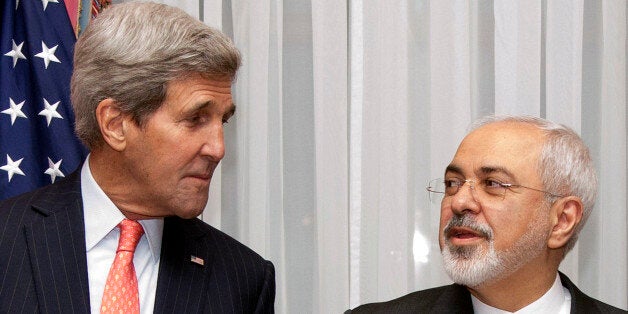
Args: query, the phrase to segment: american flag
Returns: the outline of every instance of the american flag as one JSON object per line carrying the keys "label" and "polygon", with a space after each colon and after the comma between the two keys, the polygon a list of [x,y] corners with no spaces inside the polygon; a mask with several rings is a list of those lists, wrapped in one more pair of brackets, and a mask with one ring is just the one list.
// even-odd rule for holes
{"label": "american flag", "polygon": [[191,257],[190,261],[199,265],[204,266],[204,260],[202,258],[194,256],[195,255],[191,255]]}
{"label": "american flag", "polygon": [[76,169],[88,153],[73,133],[74,118],[69,96],[73,46],[76,40],[75,35],[63,0],[1,0],[0,15],[1,20],[0,51],[0,200],[52,183]]}

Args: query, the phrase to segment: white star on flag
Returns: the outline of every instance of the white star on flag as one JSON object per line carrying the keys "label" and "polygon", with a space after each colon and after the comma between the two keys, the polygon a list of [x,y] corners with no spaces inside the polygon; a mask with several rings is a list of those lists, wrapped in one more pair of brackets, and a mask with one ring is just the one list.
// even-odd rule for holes
{"label": "white star on flag", "polygon": [[58,118],[63,119],[63,117],[56,111],[58,106],[60,103],[60,101],[57,102],[51,105],[50,105],[48,101],[44,98],[44,103],[45,109],[41,111],[38,115],[41,115],[46,117],[47,121],[47,125],[50,126],[50,124],[53,118]]}
{"label": "white star on flag", "polygon": [[49,2],[55,3],[59,3],[58,0],[41,0],[42,2],[44,11],[45,11]]}
{"label": "white star on flag", "polygon": [[48,157],[49,168],[45,171],[45,174],[49,175],[51,179],[52,183],[54,183],[57,176],[58,177],[65,177],[63,173],[59,169],[62,162],[62,159],[55,163]]}
{"label": "white star on flag", "polygon": [[22,59],[26,60],[27,59],[23,53],[21,52],[24,42],[23,42],[18,45],[17,46],[14,40],[12,40],[12,50],[3,55],[14,58],[13,59],[13,67],[14,69],[18,60],[18,59]]}
{"label": "white star on flag", "polygon": [[45,65],[46,70],[48,66],[50,62],[51,61],[61,63],[59,59],[54,55],[58,45],[55,46],[51,48],[48,48],[46,44],[42,41],[42,52],[39,53],[34,56],[39,57],[43,59],[45,64]]}
{"label": "white star on flag", "polygon": [[4,166],[0,167],[0,171],[1,170],[7,171],[8,175],[8,181],[10,182],[14,174],[22,175],[23,176],[25,175],[19,167],[20,163],[24,160],[22,158],[16,161],[13,161],[9,155],[7,153],[7,164]]}
{"label": "white star on flag", "polygon": [[7,114],[11,116],[11,125],[13,125],[17,117],[27,118],[27,117],[21,110],[22,106],[24,105],[25,101],[23,101],[20,103],[16,105],[12,98],[9,98],[10,102],[10,108],[2,111],[2,113]]}

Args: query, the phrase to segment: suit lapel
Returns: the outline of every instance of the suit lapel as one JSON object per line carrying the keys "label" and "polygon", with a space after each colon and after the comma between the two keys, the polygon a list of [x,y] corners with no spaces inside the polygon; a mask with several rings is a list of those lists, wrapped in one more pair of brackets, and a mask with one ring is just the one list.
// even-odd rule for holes
{"label": "suit lapel", "polygon": [[83,216],[79,176],[79,170],[65,180],[54,185],[47,189],[41,200],[34,202],[33,209],[41,214],[40,219],[36,219],[24,227],[39,306],[42,312],[89,312],[89,294]]}
{"label": "suit lapel", "polygon": [[207,281],[213,260],[212,251],[206,246],[207,241],[202,241],[205,233],[197,224],[197,220],[184,220],[176,217],[165,218],[159,271],[154,312],[158,313],[169,312],[202,312],[207,288]]}
{"label": "suit lapel", "polygon": [[473,306],[469,290],[464,286],[456,284],[452,284],[445,289],[436,301],[430,311],[434,313],[473,313]]}
{"label": "suit lapel", "polygon": [[586,313],[599,312],[597,305],[594,300],[589,297],[579,290],[567,276],[561,272],[558,273],[560,277],[562,285],[568,289],[570,293],[571,297],[571,313]]}

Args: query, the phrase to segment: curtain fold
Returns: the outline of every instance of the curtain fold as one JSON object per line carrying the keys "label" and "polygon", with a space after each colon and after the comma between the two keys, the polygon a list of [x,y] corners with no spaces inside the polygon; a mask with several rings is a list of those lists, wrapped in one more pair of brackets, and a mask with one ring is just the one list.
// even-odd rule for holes
{"label": "curtain fold", "polygon": [[[318,253],[316,275],[314,279],[317,291],[312,309],[316,313],[332,313],[345,307],[349,296],[349,234],[348,223],[349,187],[347,183],[349,179],[348,158],[348,119],[349,115],[348,100],[348,67],[347,8],[346,3],[333,0],[312,1],[313,67],[314,133],[315,141],[316,221],[317,219],[316,240],[317,244],[334,243],[334,245],[316,245]],[[295,313],[300,308],[294,307]]]}
{"label": "curtain fold", "polygon": [[349,110],[348,126],[349,150],[349,226],[349,267],[349,303],[353,306],[359,302],[362,288],[361,274],[362,270],[360,258],[351,258],[351,256],[361,256],[362,248],[362,183],[362,145],[363,139],[362,135],[363,123],[364,81],[363,64],[364,58],[363,1],[349,1],[348,14],[348,39],[349,45],[348,49],[349,79],[348,86],[350,97],[348,106]]}
{"label": "curtain fold", "polygon": [[580,133],[590,148],[598,168],[599,192],[597,203],[576,247],[560,266],[581,289],[594,297],[624,309],[628,308],[627,204],[626,19],[626,1],[616,0],[501,1],[425,0],[365,1],[199,0],[195,1],[167,0],[169,4],[178,6],[231,35],[245,59],[234,89],[237,113],[226,129],[227,155],[212,181],[211,200],[202,218],[222,229],[275,263],[277,274],[277,313],[338,313],[362,303],[388,300],[416,290],[451,283],[443,270],[437,239],[440,205],[431,203],[424,186],[432,179],[441,177],[471,121],[486,114],[529,114],[564,123]]}

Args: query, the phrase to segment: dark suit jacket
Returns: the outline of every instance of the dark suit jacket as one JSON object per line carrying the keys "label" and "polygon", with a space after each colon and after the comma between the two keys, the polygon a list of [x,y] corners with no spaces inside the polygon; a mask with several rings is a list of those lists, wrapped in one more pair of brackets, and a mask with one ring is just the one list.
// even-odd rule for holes
{"label": "dark suit jacket", "polygon": [[[67,178],[49,186],[0,202],[0,313],[86,313],[90,311],[83,209],[80,187],[80,170]],[[273,265],[242,244],[225,234],[197,219],[186,220],[175,217],[165,218],[154,313],[273,313],[275,292],[274,269]],[[191,255],[204,259],[204,266],[191,261]]]}
{"label": "dark suit jacket", "polygon": [[[460,313],[473,313],[473,307],[470,293],[465,286],[453,284],[452,285],[444,286],[411,293],[407,295],[387,302],[366,304],[345,312],[354,314],[369,313]],[[571,313],[626,313],[626,312],[594,299],[586,295],[582,292],[572,283],[568,277],[560,273],[561,282],[569,291],[572,297],[571,304]]]}

